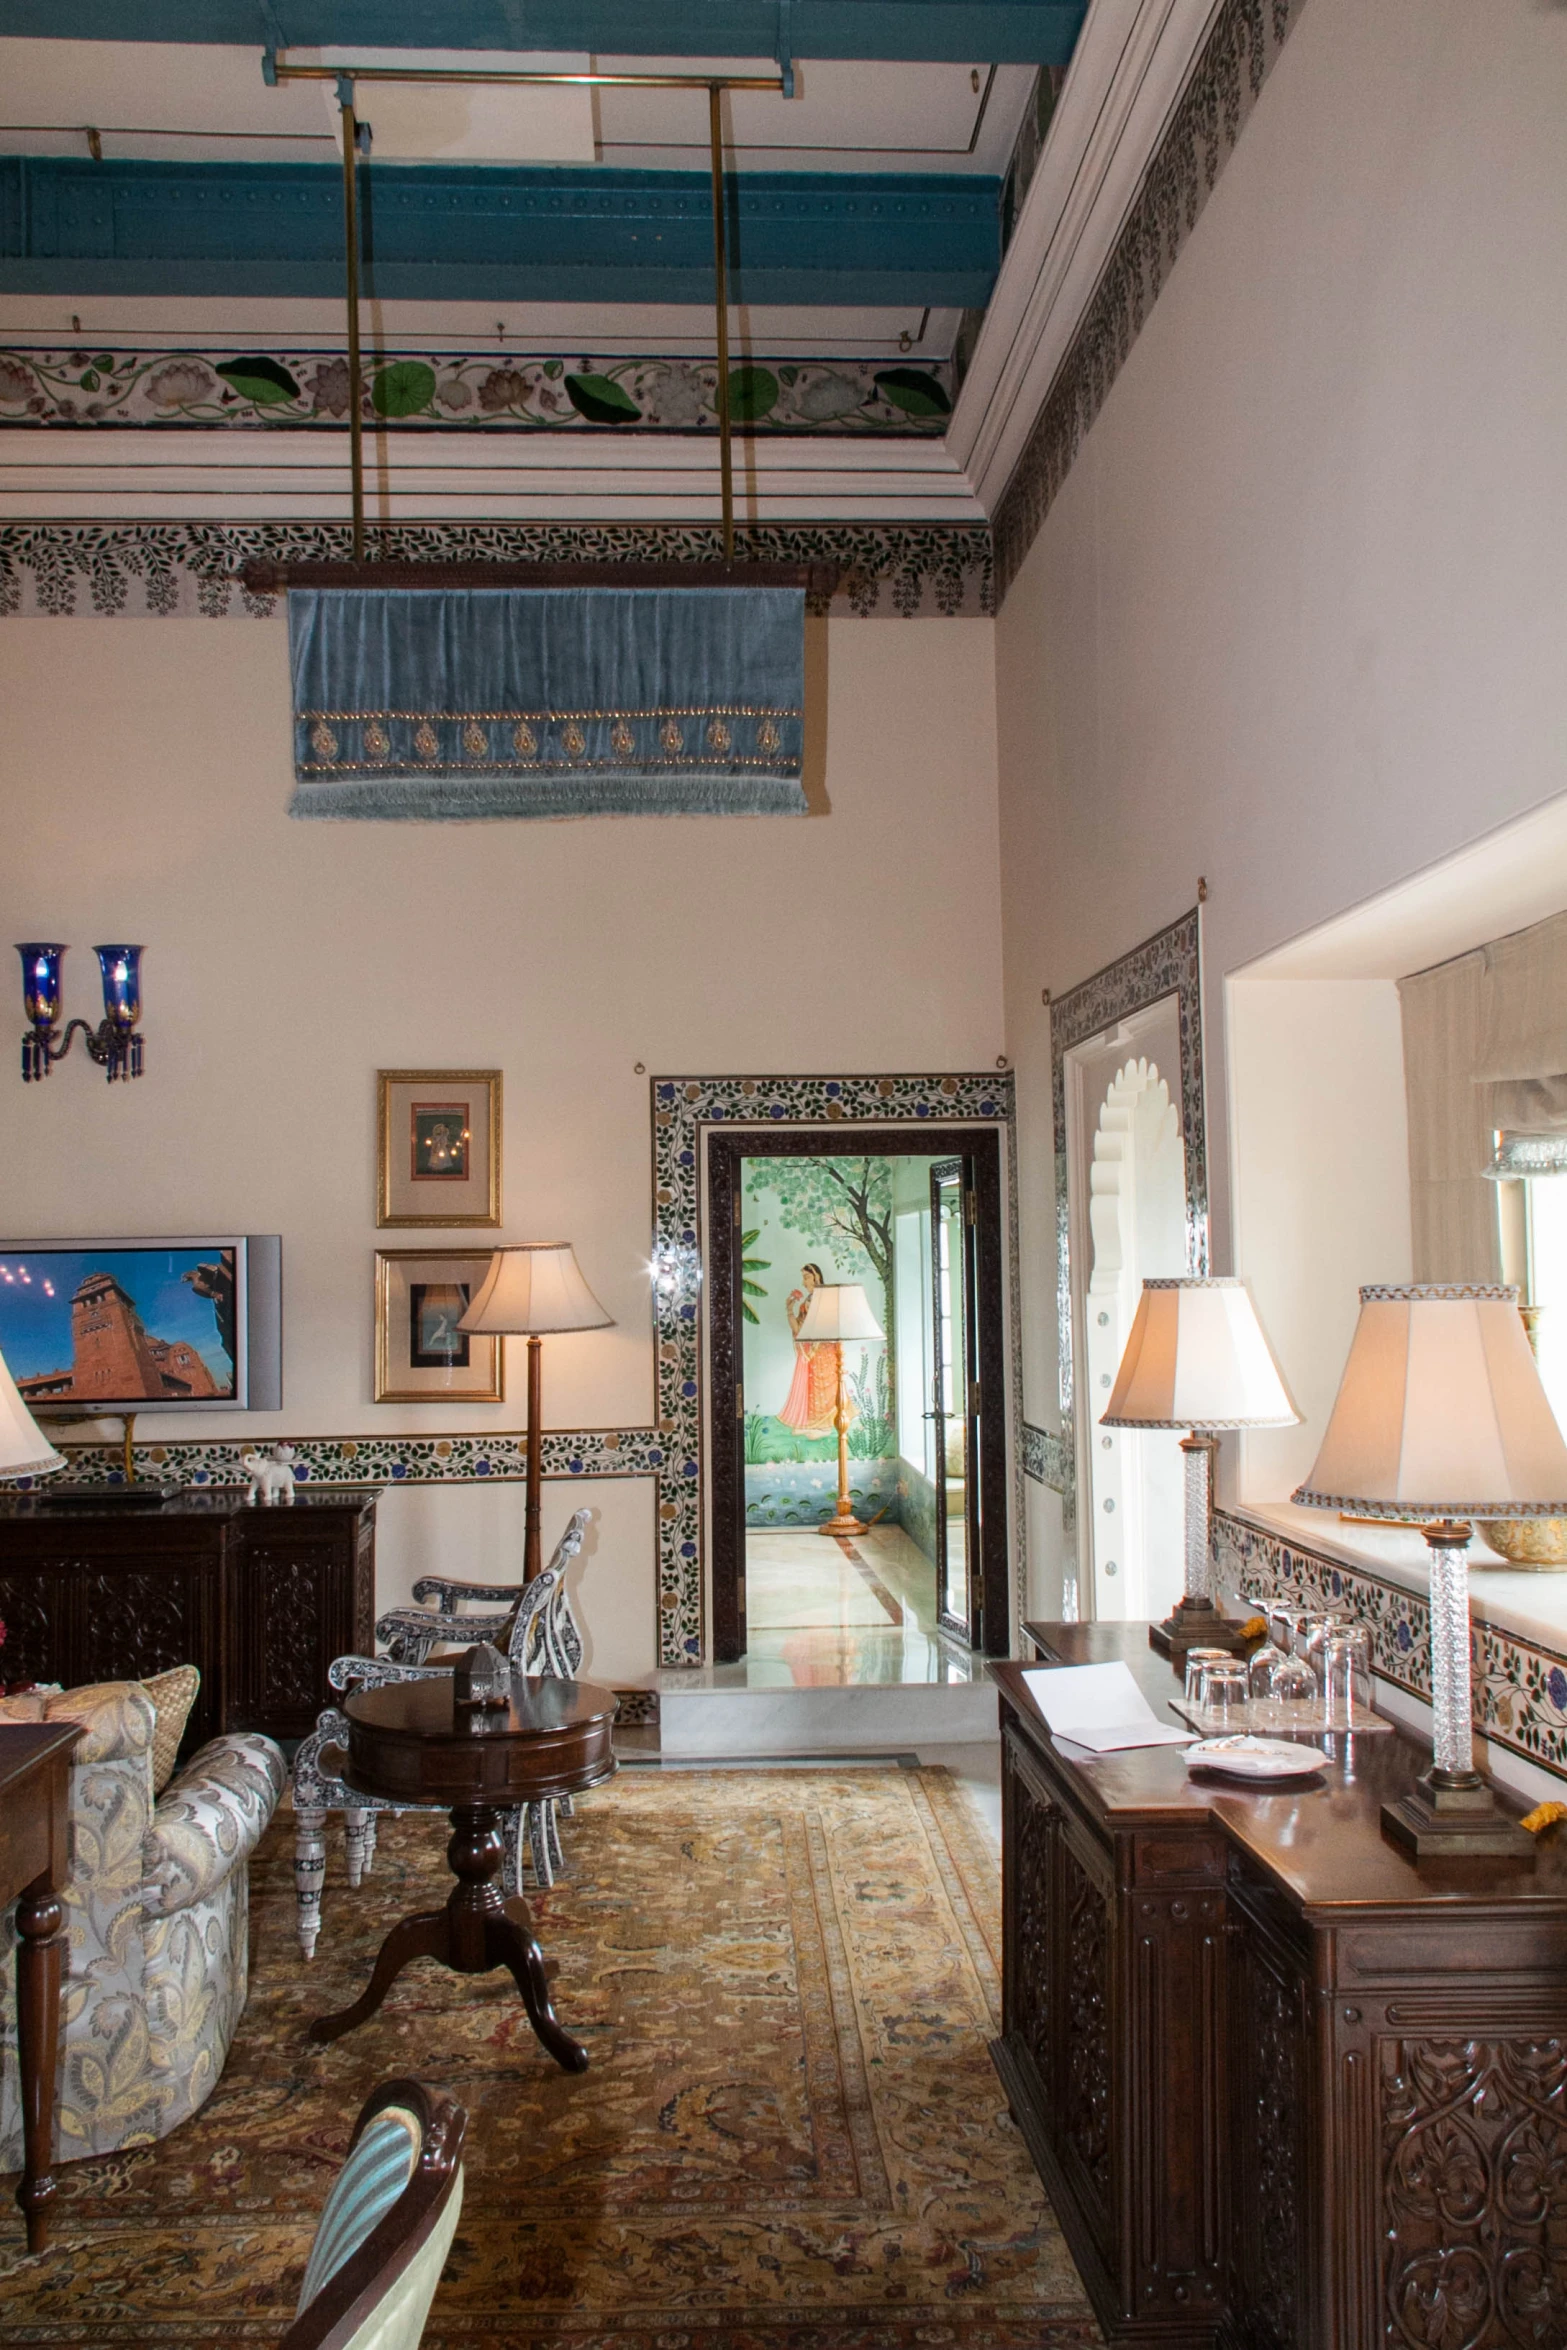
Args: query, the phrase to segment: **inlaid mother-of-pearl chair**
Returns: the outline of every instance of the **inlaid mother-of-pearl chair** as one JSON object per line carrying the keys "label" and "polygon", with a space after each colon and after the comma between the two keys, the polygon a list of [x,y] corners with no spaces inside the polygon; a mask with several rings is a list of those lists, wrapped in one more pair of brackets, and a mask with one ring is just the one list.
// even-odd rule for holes
{"label": "inlaid mother-of-pearl chair", "polygon": [[[454,1603],[476,1597],[490,1602],[488,1609],[467,1612],[459,1605],[394,1609],[377,1620],[377,1635],[392,1647],[389,1657],[339,1657],[328,1670],[329,1685],[338,1692],[430,1677],[451,1670],[432,1650],[502,1637],[515,1669],[533,1676],[572,1678],[585,1650],[565,1586],[566,1569],[582,1547],[591,1512],[575,1512],[543,1572],[532,1583],[509,1587],[427,1578],[415,1586],[415,1599],[438,1596]],[[319,1714],[315,1729],[299,1744],[292,1771],[296,1827],[295,1872],[299,1940],[306,1960],[312,1957],[319,1937],[327,1813],[340,1812],[344,1819],[348,1884],[356,1889],[373,1864],[378,1814],[426,1807],[387,1803],[349,1787],[334,1766],[348,1736],[347,1716],[335,1705]],[[521,1893],[525,1882],[547,1889],[563,1861],[556,1814],[572,1810],[570,1797],[522,1806],[502,1816],[504,1894]]]}

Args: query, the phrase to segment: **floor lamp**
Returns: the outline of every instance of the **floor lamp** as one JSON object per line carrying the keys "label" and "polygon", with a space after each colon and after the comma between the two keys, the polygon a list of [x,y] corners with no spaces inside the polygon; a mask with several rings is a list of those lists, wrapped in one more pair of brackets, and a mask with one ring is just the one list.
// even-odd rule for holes
{"label": "floor lamp", "polygon": [[837,1434],[838,1487],[835,1514],[817,1529],[823,1536],[844,1537],[862,1534],[868,1529],[853,1513],[849,1492],[847,1440],[849,1416],[844,1387],[843,1343],[884,1337],[861,1284],[823,1285],[814,1289],[796,1335],[800,1341],[831,1343],[835,1349],[835,1426]]}
{"label": "floor lamp", "polygon": [[1567,1515],[1567,1446],[1546,1396],[1510,1286],[1444,1284],[1361,1287],[1359,1320],[1322,1445],[1309,1476],[1291,1498],[1298,1504],[1418,1522],[1429,1550],[1433,1764],[1414,1789],[1382,1807],[1383,1828],[1418,1859],[1487,1856],[1532,1860],[1533,1840],[1503,1811],[1473,1764],[1470,1625],[1467,1556],[1472,1520]]}
{"label": "floor lamp", "polygon": [[537,1243],[503,1247],[493,1254],[485,1279],[458,1325],[464,1333],[504,1338],[513,1335],[528,1337],[528,1376],[524,1580],[531,1583],[542,1570],[541,1523],[542,1380],[542,1339],[546,1335],[614,1326],[613,1321],[589,1289],[569,1243]]}

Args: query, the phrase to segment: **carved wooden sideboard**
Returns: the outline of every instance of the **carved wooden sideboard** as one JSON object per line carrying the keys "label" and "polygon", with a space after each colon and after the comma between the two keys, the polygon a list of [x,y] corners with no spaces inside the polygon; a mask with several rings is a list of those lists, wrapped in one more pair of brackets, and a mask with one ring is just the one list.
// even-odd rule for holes
{"label": "carved wooden sideboard", "polygon": [[[991,1667],[1003,1697],[1004,2033],[992,2048],[1012,2109],[1051,2197],[1110,2343],[1193,2350],[1559,2350],[1567,2326],[1567,1826],[1545,1837],[1534,1870],[1498,1860],[1417,1868],[1380,1835],[1380,1802],[1413,1780],[1429,1756],[1404,1734],[1342,1741],[1320,1786],[1268,1792],[1190,1781],[1179,1749],[1153,1748],[1079,1760],[1053,1742],[1014,1662]],[[1028,1626],[1046,1664],[1126,1660],[1160,1713],[1176,1682],[1139,1625]]]}
{"label": "carved wooden sideboard", "polygon": [[187,1661],[200,1667],[202,1684],[186,1735],[186,1748],[226,1729],[253,1729],[288,1738],[307,1733],[327,1698],[327,1667],[337,1655],[373,1651],[375,1490],[355,1488],[301,1489],[293,1506],[247,1507],[243,1487],[185,1491],[160,1506],[102,1504],[52,1508],[27,1495],[0,1499],[0,1616],[7,1628],[0,1670],[7,1681],[31,1678],[74,1685],[150,1674]]}

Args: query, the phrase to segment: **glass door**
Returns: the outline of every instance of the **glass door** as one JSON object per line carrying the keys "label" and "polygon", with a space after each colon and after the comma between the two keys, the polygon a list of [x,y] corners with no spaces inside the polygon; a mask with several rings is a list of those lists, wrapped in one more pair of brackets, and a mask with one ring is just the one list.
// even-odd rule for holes
{"label": "glass door", "polygon": [[974,1190],[967,1162],[956,1159],[934,1163],[930,1172],[931,1206],[933,1346],[932,1419],[934,1425],[938,1618],[944,1627],[977,1647],[982,1635],[981,1585],[976,1569],[979,1556],[978,1423],[981,1400],[976,1351]]}

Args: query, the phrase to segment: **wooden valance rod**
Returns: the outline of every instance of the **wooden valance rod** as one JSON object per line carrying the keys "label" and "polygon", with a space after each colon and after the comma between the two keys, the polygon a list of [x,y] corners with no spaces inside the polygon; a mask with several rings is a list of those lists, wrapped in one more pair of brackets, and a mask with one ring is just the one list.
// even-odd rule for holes
{"label": "wooden valance rod", "polygon": [[732,563],[669,560],[590,562],[525,562],[362,560],[333,559],[292,562],[252,558],[240,572],[244,588],[254,595],[278,595],[292,588],[365,588],[381,590],[425,590],[454,588],[553,589],[589,587],[633,588],[708,587],[800,587],[815,601],[826,601],[842,578],[842,567],[833,562],[781,563],[739,561]]}

